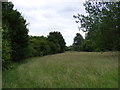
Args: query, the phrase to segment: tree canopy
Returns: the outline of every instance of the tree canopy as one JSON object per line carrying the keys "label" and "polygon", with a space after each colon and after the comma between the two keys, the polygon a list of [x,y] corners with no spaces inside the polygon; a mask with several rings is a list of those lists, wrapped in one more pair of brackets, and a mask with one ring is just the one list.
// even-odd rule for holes
{"label": "tree canopy", "polygon": [[[53,49],[53,53],[56,53],[57,52],[57,53],[60,53],[65,51],[65,48],[66,48],[65,45],[66,45],[65,41],[62,35],[60,32],[50,32],[48,36],[48,41],[52,42],[50,44],[51,44],[51,48]],[[54,47],[56,47],[56,49]],[[53,46],[55,46],[53,47]]]}
{"label": "tree canopy", "polygon": [[94,50],[106,51],[107,49],[107,51],[116,50],[120,50],[120,2],[106,2],[90,1],[86,1],[86,3],[84,3],[85,9],[88,14],[87,16],[79,14],[77,15],[72,16],[77,19],[77,23],[80,23],[81,25],[81,30],[85,31],[83,32],[88,32],[86,36],[86,39],[90,41],[91,42],[93,47],[94,47]]}
{"label": "tree canopy", "polygon": [[28,50],[26,50],[28,46],[28,32],[27,25],[26,21],[21,14],[22,13],[20,13],[16,10],[13,9],[14,5],[13,6],[12,2],[3,2],[2,5],[2,48],[3,46],[2,53],[3,57],[2,58],[3,65],[3,69],[6,68],[8,68],[8,63],[9,65],[11,61],[20,61],[26,58],[26,51]]}
{"label": "tree canopy", "polygon": [[[2,15],[3,25],[3,37],[4,37],[9,40],[11,43],[11,59],[14,61],[18,61],[24,59],[26,57],[24,53],[27,53],[25,52],[28,45],[28,32],[27,25],[26,21],[21,14],[22,13],[20,13],[16,10],[13,9],[14,5],[10,2],[5,2],[3,3],[2,4],[2,13],[3,11]],[[8,38],[7,35],[4,34],[4,32],[6,32],[4,28],[5,27],[7,27],[8,31],[7,30]],[[10,40],[9,39],[10,37]]]}
{"label": "tree canopy", "polygon": [[78,45],[82,44],[83,40],[83,38],[81,34],[79,33],[78,32],[74,38],[74,42],[73,45]]}

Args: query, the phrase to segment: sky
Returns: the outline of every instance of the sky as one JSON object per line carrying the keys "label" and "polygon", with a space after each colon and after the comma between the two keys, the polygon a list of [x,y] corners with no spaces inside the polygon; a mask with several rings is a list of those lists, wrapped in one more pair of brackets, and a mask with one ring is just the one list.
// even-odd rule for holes
{"label": "sky", "polygon": [[86,0],[7,0],[12,2],[14,5],[14,9],[17,9],[27,21],[27,23],[29,23],[28,27],[29,31],[29,33],[27,34],[34,36],[45,36],[49,35],[49,32],[57,31],[61,32],[62,35],[65,40],[67,46],[72,45],[73,41],[73,39],[76,35],[76,33],[80,33],[84,38],[85,34],[80,30],[79,32],[78,27],[81,24],[77,24],[75,23],[76,19],[72,17],[74,16],[72,15],[82,14],[86,15],[86,12],[84,7],[83,4]]}

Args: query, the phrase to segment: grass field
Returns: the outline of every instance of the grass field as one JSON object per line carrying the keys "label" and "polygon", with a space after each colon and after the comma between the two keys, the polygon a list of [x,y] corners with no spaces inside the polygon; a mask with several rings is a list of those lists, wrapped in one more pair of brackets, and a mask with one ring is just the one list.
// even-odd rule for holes
{"label": "grass field", "polygon": [[42,57],[37,57],[28,59],[26,63],[16,65],[16,68],[13,69],[8,71],[3,72],[3,80],[2,84],[3,88],[117,88],[118,86],[118,63],[117,54],[112,52],[106,52],[102,54],[101,53],[93,52],[65,52],[67,53],[52,55],[50,55]]}

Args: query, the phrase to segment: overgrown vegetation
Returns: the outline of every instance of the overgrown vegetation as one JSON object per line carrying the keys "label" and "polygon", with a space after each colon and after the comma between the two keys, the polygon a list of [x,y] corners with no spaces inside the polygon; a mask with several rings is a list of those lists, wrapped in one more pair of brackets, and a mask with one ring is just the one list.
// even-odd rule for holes
{"label": "overgrown vegetation", "polygon": [[13,10],[13,6],[14,6],[10,1],[9,3],[5,2],[6,3],[2,3],[2,18],[3,22],[2,27],[3,28],[2,35],[2,39],[3,37],[2,42],[3,49],[2,51],[3,55],[2,59],[3,65],[3,69],[8,68],[9,68],[9,65],[11,61],[20,61],[26,58],[26,50],[28,46],[28,32],[27,25],[26,21],[17,10]]}
{"label": "overgrown vegetation", "polygon": [[80,29],[85,32],[88,32],[84,41],[82,45],[82,50],[85,51],[120,51],[120,1],[118,2],[106,2],[90,1],[86,1],[85,5],[84,3],[85,9],[88,14],[87,16],[79,14],[75,16],[75,15],[72,17],[77,18],[77,19],[76,23],[80,23],[81,24],[81,28]]}
{"label": "overgrown vegetation", "polygon": [[42,56],[46,55],[51,54],[61,53],[65,51],[65,41],[61,33],[59,32],[50,32],[48,36],[49,37],[39,36],[30,36],[28,35],[28,31],[27,26],[28,24],[21,14],[16,10],[13,9],[14,5],[10,2],[5,2],[3,3],[2,4],[2,18],[3,22],[2,29],[3,27],[2,36],[2,44],[3,48],[2,51],[3,55],[2,60],[3,64],[2,68],[3,70],[7,69],[12,68],[12,66],[11,62],[20,62],[24,60],[26,58],[37,56]]}
{"label": "overgrown vegetation", "polygon": [[61,33],[59,32],[50,32],[48,36],[49,37],[39,36],[30,36],[29,43],[29,52],[28,52],[30,57],[38,56],[42,56],[51,54],[62,53],[65,51],[65,42],[63,37]]}
{"label": "overgrown vegetation", "polygon": [[97,53],[93,52],[67,52],[65,53],[53,55],[50,55],[42,57],[39,57],[27,59],[27,62],[22,64],[17,64],[15,68],[11,70],[6,70],[8,71],[3,72],[3,83],[2,81],[3,88],[118,88],[118,63],[117,54],[114,52],[106,52],[102,54],[98,52]]}
{"label": "overgrown vegetation", "polygon": [[[2,3],[2,18],[3,22],[2,27],[2,59],[3,79],[3,88],[58,88],[60,87],[71,88],[118,88],[118,65],[117,54],[112,51],[120,51],[120,2],[106,2],[86,1],[85,5],[85,9],[88,14],[87,16],[79,14],[73,17],[79,20],[75,22],[81,24],[81,30],[87,33],[84,40],[80,33],[77,33],[74,39],[73,45],[67,47],[64,38],[60,32],[50,32],[47,37],[43,36],[28,36],[28,30],[27,26],[28,24],[24,18],[19,11],[13,9],[14,5],[10,2],[6,2]],[[63,53],[70,50],[75,51],[87,51],[85,52],[69,52]],[[108,51],[102,54],[98,52],[102,51]],[[11,68],[13,70],[5,70]],[[26,57],[31,59],[27,59],[26,63]],[[57,54],[62,52],[63,54]],[[51,55],[56,54],[58,55]],[[46,57],[39,57],[44,56]]]}

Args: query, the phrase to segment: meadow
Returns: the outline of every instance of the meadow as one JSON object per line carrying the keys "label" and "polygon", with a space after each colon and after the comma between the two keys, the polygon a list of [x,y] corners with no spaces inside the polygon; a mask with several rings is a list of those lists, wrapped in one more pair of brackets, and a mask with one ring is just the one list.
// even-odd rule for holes
{"label": "meadow", "polygon": [[118,88],[118,58],[116,52],[105,52],[102,54],[98,52],[66,52],[64,53],[52,55],[49,55],[41,57],[35,57],[27,59],[25,62],[20,64],[16,63],[14,68],[10,70],[7,70],[2,73],[3,75],[3,79],[2,84],[3,88]]}

